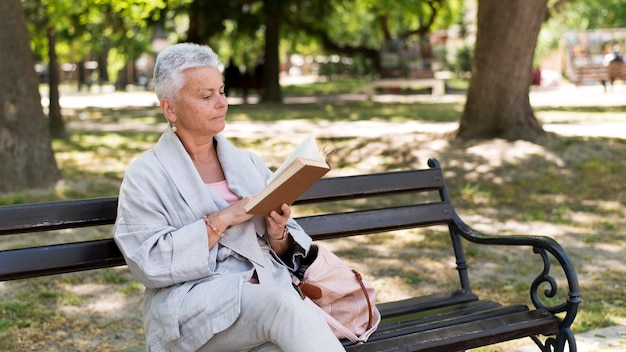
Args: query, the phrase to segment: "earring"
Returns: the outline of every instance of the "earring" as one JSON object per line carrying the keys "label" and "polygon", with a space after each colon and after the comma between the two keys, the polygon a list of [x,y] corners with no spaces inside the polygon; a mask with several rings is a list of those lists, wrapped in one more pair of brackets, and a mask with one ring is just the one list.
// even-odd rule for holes
{"label": "earring", "polygon": [[177,128],[174,123],[173,121],[170,126],[172,131],[175,133],[177,132]]}

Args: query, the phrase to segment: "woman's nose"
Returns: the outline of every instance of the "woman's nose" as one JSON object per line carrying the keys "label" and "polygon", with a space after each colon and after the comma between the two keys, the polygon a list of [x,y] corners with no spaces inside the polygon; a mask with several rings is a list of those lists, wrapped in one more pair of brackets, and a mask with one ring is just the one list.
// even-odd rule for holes
{"label": "woman's nose", "polygon": [[228,103],[227,96],[224,94],[220,94],[219,96],[218,103],[220,106],[224,105],[228,105]]}

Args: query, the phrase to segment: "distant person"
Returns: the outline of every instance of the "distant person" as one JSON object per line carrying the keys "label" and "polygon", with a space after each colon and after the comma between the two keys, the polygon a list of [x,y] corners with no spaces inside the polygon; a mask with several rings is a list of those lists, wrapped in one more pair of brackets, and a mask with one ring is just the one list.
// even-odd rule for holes
{"label": "distant person", "polygon": [[262,57],[256,65],[254,71],[254,75],[259,77],[263,77],[264,74],[265,62],[263,58]]}
{"label": "distant person", "polygon": [[604,56],[604,60],[603,61],[605,66],[607,66],[611,63],[617,62],[618,63],[624,63],[624,59],[620,51],[620,47],[618,46],[614,46],[612,52]]}
{"label": "distant person", "polygon": [[242,76],[241,72],[239,68],[235,63],[233,58],[230,57],[228,65],[224,70],[225,88],[225,93],[228,97],[230,90],[233,88],[229,87],[232,85],[233,87],[237,85],[235,81],[239,80]]}
{"label": "distant person", "polygon": [[262,97],[264,92],[263,87],[265,71],[265,61],[264,56],[261,56],[261,57],[255,67],[254,70],[253,74],[254,86],[257,87],[257,93],[258,93],[260,97]]}
{"label": "distant person", "polygon": [[623,68],[624,62],[623,56],[620,51],[620,47],[616,45],[613,48],[611,53],[605,55],[603,60],[604,66],[608,66],[608,80],[601,80],[606,92],[607,90],[607,83],[611,82],[610,83],[612,87],[615,80],[619,79],[623,80],[626,79]]}

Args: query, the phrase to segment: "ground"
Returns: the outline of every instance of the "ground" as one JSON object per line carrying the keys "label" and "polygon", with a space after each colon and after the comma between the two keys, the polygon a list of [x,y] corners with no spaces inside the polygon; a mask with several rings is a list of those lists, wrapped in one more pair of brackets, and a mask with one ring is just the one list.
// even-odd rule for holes
{"label": "ground", "polygon": [[[493,140],[477,142],[458,142],[449,137],[457,124],[425,123],[416,122],[399,124],[380,122],[320,123],[311,124],[300,121],[285,121],[276,126],[283,132],[280,137],[298,140],[312,130],[322,138],[354,136],[334,157],[344,160],[354,159],[359,161],[351,173],[374,172],[380,166],[391,162],[408,163],[425,167],[427,158],[436,157],[441,161],[445,172],[451,174],[464,173],[466,180],[489,174],[504,187],[521,175],[527,176],[554,165],[575,164],[576,160],[595,158],[601,160],[626,157],[625,145],[611,146],[591,139],[584,144],[570,144],[567,139],[550,136],[537,142]],[[42,305],[48,308],[49,316],[21,317],[25,326],[11,335],[13,349],[19,351],[109,351],[132,346],[143,340],[141,289],[124,267],[38,279],[28,284],[24,281],[0,283],[0,302],[11,300],[19,301],[20,294],[31,295],[35,285]],[[442,278],[440,272],[453,266],[443,252],[448,247],[431,244],[425,255],[423,248],[412,243],[430,241],[428,233],[409,234],[400,232],[380,240],[399,244],[402,248],[400,259],[388,259],[382,248],[389,250],[387,246],[367,247],[384,258],[385,270],[373,270],[370,260],[349,251],[354,247],[352,240],[339,240],[328,245],[373,282],[377,289],[379,303],[434,291],[454,279],[453,275]],[[571,257],[576,259],[579,279],[582,283],[623,264],[624,242],[585,242],[570,234],[583,231],[575,227],[546,221],[506,221],[506,212],[525,212],[524,208],[492,209],[487,213],[464,208],[456,204],[464,220],[479,230],[488,233],[537,233],[552,236],[567,249]],[[581,120],[578,124],[569,117],[567,123],[558,120],[544,121],[544,129],[562,136],[578,136],[626,138],[626,120],[620,119],[597,122]],[[584,87],[579,90],[531,92],[531,100],[535,108],[544,104],[573,104],[606,104],[623,104],[625,91],[619,91],[608,94]],[[475,284],[494,282],[513,285],[505,270],[479,254],[477,263],[470,272]],[[231,137],[261,136],[269,130],[264,122],[230,123],[225,133]],[[30,241],[26,235],[3,241],[2,247],[20,246]],[[530,253],[504,252],[507,262],[523,262]],[[141,104],[152,104],[150,95],[138,94],[132,100]],[[263,157],[276,164],[282,158],[267,151]],[[67,233],[67,239],[80,238],[81,232]],[[66,101],[64,105],[79,104],[80,99]],[[480,189],[469,189],[476,197],[480,197]],[[622,222],[626,220],[617,216],[609,221]],[[407,270],[407,260],[416,270]],[[509,345],[493,350],[511,350]],[[109,96],[106,102],[119,102]],[[392,99],[392,96],[381,96],[377,99]],[[402,96],[395,99],[414,99],[409,96]],[[364,246],[374,246],[378,243],[363,243]],[[64,293],[59,295],[59,281]],[[621,206],[608,203],[607,208]],[[104,227],[101,231],[105,234],[110,228]],[[336,175],[347,170],[337,170]],[[392,151],[386,154],[379,150]],[[590,221],[605,221],[599,218]]]}

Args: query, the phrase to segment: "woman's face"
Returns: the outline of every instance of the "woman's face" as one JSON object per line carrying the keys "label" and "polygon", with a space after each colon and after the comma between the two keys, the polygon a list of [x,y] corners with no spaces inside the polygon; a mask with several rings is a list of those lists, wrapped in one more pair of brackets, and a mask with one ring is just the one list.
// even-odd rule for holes
{"label": "woman's face", "polygon": [[221,73],[217,68],[208,66],[189,69],[183,72],[184,84],[179,92],[179,98],[175,101],[168,100],[165,105],[163,101],[161,105],[169,121],[176,125],[177,133],[180,137],[186,136],[211,137],[225,129],[225,116],[228,109],[228,105],[224,90],[224,85]]}

